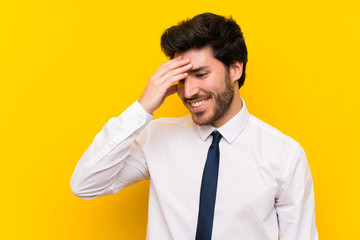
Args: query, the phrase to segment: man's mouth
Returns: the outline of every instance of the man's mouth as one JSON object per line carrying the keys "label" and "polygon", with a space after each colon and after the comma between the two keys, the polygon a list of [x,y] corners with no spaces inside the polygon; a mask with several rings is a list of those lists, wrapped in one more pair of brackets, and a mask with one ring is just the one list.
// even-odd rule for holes
{"label": "man's mouth", "polygon": [[195,99],[188,99],[187,101],[190,106],[193,112],[194,111],[203,111],[205,106],[206,106],[207,101],[212,97],[210,96],[206,96],[208,97],[203,97]]}
{"label": "man's mouth", "polygon": [[207,99],[202,99],[202,100],[194,102],[190,102],[190,105],[195,108],[200,106],[204,104],[206,100]]}

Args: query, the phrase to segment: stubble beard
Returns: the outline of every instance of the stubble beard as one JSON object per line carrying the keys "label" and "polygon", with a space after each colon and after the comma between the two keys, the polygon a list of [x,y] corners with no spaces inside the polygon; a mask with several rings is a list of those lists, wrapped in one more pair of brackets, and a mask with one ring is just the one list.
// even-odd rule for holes
{"label": "stubble beard", "polygon": [[[213,115],[209,117],[209,118],[202,121],[198,120],[207,112],[205,111],[192,113],[192,118],[194,122],[198,125],[202,126],[203,125],[211,125],[225,115],[229,109],[233,100],[234,96],[234,88],[232,84],[230,79],[229,74],[226,74],[224,79],[225,83],[225,89],[218,93],[214,93],[216,94],[214,97],[215,107]],[[193,116],[195,115],[196,117]]]}

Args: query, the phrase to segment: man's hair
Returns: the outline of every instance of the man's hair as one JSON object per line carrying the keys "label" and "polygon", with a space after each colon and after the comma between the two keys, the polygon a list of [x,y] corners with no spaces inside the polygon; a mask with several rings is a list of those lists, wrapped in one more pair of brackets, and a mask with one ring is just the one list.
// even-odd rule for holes
{"label": "man's hair", "polygon": [[234,62],[238,61],[243,63],[243,73],[239,80],[239,88],[244,84],[245,78],[245,72],[247,60],[247,50],[243,35],[239,26],[232,18],[231,16],[227,18],[222,16],[211,13],[204,13],[196,16],[191,19],[184,20],[176,25],[171,27],[166,30],[161,37],[161,48],[165,55],[172,59],[176,53],[184,52],[192,48],[199,49],[209,45],[212,49],[214,57],[223,63],[228,69]]}

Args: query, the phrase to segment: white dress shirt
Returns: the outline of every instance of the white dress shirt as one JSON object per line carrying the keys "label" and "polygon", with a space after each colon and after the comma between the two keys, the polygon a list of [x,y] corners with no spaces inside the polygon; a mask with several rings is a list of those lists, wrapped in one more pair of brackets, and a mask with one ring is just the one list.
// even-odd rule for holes
{"label": "white dress shirt", "polygon": [[[195,239],[199,204],[201,181],[208,150],[212,140],[210,133],[216,129],[211,126],[199,126],[194,123],[190,115],[180,118],[163,118],[151,121],[153,116],[144,111],[137,101],[118,117],[110,119],[97,135],[78,163],[71,179],[71,188],[75,195],[85,199],[89,199],[115,193],[128,186],[144,179],[150,179],[147,239],[154,240],[187,240]],[[296,141],[253,116],[249,114],[244,101],[240,112],[224,125],[217,129],[223,136],[219,144],[220,152],[220,161],[212,240],[278,240],[311,240],[318,239],[315,221],[313,183],[307,160],[303,149]]]}

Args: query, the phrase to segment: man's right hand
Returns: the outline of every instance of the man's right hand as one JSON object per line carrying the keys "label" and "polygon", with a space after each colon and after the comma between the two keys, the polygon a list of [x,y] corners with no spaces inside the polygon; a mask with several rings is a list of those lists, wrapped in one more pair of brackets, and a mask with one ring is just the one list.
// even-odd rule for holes
{"label": "man's right hand", "polygon": [[159,108],[164,101],[166,97],[167,97],[175,93],[177,89],[177,82],[187,77],[187,72],[194,66],[190,63],[190,59],[182,59],[182,55],[173,59],[162,64],[155,73],[149,80],[147,84],[143,93],[138,101],[144,109],[146,111],[151,114],[158,108]]}

